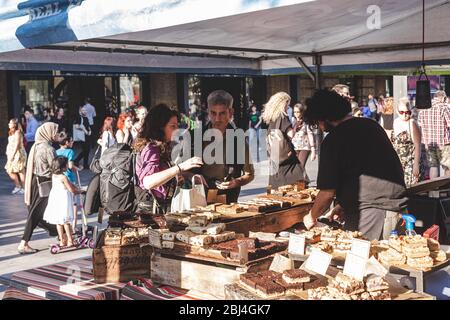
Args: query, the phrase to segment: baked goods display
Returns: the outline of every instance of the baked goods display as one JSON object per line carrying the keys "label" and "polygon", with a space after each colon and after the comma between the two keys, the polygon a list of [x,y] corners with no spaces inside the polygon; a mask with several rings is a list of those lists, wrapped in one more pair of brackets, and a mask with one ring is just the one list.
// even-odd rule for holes
{"label": "baked goods display", "polygon": [[117,212],[110,215],[108,221],[108,228],[119,228],[123,229],[130,228],[140,229],[149,228],[156,229],[163,228],[167,228],[167,224],[164,215],[158,215],[150,214],[143,212],[135,213],[121,212]]}
{"label": "baked goods display", "polygon": [[359,281],[341,273],[339,273],[330,283],[327,287],[321,287],[308,290],[308,299],[311,300],[391,300],[391,296],[389,292],[389,285],[384,278],[376,275],[370,275],[363,281]]}
{"label": "baked goods display", "polygon": [[440,249],[440,245],[438,241],[425,238],[420,235],[413,236],[391,236],[388,241],[389,247],[387,250],[379,252],[378,253],[377,257],[379,261],[387,265],[396,266],[401,266],[406,265],[413,268],[421,270],[426,270],[432,268],[437,263],[444,262],[447,258],[446,253]]}
{"label": "baked goods display", "polygon": [[403,253],[399,252],[392,248],[388,248],[390,249],[383,251],[378,254],[378,260],[382,263],[387,265],[398,266],[404,265],[406,262],[406,257]]}
{"label": "baked goods display", "polygon": [[293,270],[289,270],[282,273],[271,271],[265,271],[254,273],[249,273],[241,274],[240,277],[239,283],[242,287],[259,296],[268,299],[280,297],[289,294],[294,294],[298,292],[304,291],[306,286],[310,288],[319,288],[327,285],[328,281],[326,278],[318,277],[300,269]]}
{"label": "baked goods display", "polygon": [[362,239],[362,232],[355,232],[340,230],[334,230],[328,227],[315,227],[308,231],[301,231],[300,235],[301,234],[305,236],[306,242],[310,246],[307,249],[311,250],[313,248],[317,248],[325,252],[332,254],[334,253],[339,254],[344,254],[351,250],[351,247],[353,239]]}
{"label": "baked goods display", "polygon": [[300,184],[296,185],[289,185],[280,187],[276,189],[272,189],[268,190],[268,195],[264,197],[271,199],[274,199],[291,202],[299,201],[304,202],[313,202],[317,196],[320,190],[313,188],[305,189],[304,184]]}
{"label": "baked goods display", "polygon": [[246,211],[251,212],[256,212],[263,213],[271,211],[279,210],[283,208],[291,207],[291,203],[289,202],[282,201],[264,198],[255,198],[254,200],[244,201],[240,201],[239,204],[244,207]]}
{"label": "baked goods display", "polygon": [[104,246],[128,245],[139,244],[144,244],[149,242],[149,237],[148,228],[128,228],[124,229],[118,228],[109,228],[105,231]]}
{"label": "baked goods display", "polygon": [[229,241],[227,241],[220,243],[214,244],[209,247],[210,249],[217,250],[221,251],[223,256],[227,259],[238,261],[240,260],[239,245],[246,242],[248,254],[248,258],[250,261],[255,260],[283,251],[287,249],[288,244],[287,242],[267,241],[262,241],[255,238],[240,238]]}
{"label": "baked goods display", "polygon": [[246,207],[240,204],[233,203],[233,204],[228,205],[226,204],[220,204],[215,206],[215,211],[221,214],[237,214],[246,211]]}

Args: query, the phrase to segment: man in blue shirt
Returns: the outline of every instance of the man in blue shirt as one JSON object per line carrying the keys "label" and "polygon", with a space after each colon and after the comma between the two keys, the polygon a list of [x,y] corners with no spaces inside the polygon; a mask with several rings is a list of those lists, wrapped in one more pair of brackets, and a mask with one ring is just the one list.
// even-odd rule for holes
{"label": "man in blue shirt", "polygon": [[29,108],[25,108],[25,110],[24,114],[27,122],[26,131],[25,135],[24,135],[27,142],[26,149],[28,155],[35,141],[35,135],[39,125],[38,121],[35,118],[33,109]]}

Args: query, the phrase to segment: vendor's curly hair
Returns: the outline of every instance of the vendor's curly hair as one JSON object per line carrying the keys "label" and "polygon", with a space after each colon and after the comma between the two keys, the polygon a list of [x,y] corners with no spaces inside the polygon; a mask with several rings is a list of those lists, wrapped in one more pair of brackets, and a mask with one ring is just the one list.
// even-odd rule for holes
{"label": "vendor's curly hair", "polygon": [[320,121],[337,121],[343,119],[350,114],[352,110],[350,102],[336,92],[324,89],[316,91],[312,97],[307,99],[305,103],[307,108],[303,116],[303,118],[306,123],[311,125],[316,124]]}
{"label": "vendor's curly hair", "polygon": [[166,104],[159,104],[150,110],[145,118],[142,130],[134,143],[133,148],[136,152],[140,152],[149,144],[153,144],[159,147],[161,155],[161,160],[166,161],[170,159],[172,141],[165,141],[165,136],[164,129],[172,117],[178,117],[178,112],[169,108]]}

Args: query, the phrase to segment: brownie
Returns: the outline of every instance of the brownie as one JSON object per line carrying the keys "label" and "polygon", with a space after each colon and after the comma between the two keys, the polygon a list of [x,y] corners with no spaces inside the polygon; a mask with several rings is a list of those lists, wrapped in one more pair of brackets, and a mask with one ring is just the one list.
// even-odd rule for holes
{"label": "brownie", "polygon": [[258,282],[258,280],[262,280],[257,274],[249,273],[245,274],[241,274],[240,277],[240,281],[249,286],[250,287],[255,289]]}
{"label": "brownie", "polygon": [[258,239],[256,238],[243,238],[241,239],[237,239],[237,245],[238,245],[242,243],[246,243],[249,250],[250,249],[256,249],[258,247],[259,243]]}
{"label": "brownie", "polygon": [[310,278],[311,276],[309,273],[303,270],[299,269],[295,269],[291,270],[288,270],[283,273],[283,274],[292,279],[298,279],[308,277]]}
{"label": "brownie", "polygon": [[257,273],[260,277],[265,278],[272,279],[276,277],[279,273],[278,273],[274,271],[269,270],[265,271],[262,271]]}
{"label": "brownie", "polygon": [[287,290],[304,290],[304,283],[290,284],[289,284],[286,282],[281,278],[282,279],[276,279],[275,282],[276,283],[284,287],[286,291]]}
{"label": "brownie", "polygon": [[274,281],[264,279],[264,281],[260,282],[257,283],[256,288],[258,290],[267,295],[278,294],[283,294],[285,291],[283,287],[273,282]]}
{"label": "brownie", "polygon": [[324,287],[328,286],[328,281],[326,278],[320,277],[315,277],[312,281],[308,283],[304,283],[304,290],[315,289],[320,287]]}
{"label": "brownie", "polygon": [[266,206],[254,205],[249,205],[248,208],[248,212],[252,212],[263,213],[267,211],[267,207]]}

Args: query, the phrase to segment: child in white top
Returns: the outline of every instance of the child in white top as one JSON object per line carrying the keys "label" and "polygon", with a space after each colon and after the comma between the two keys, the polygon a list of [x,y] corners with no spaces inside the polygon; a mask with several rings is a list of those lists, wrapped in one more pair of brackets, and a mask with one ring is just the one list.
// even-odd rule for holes
{"label": "child in white top", "polygon": [[[58,156],[53,160],[52,167],[53,171],[52,182],[52,187],[49,195],[48,202],[43,219],[51,224],[56,224],[59,237],[59,245],[62,247],[71,247],[74,245],[72,235],[71,224],[74,220],[73,199],[73,194],[80,194],[80,190],[70,182],[68,178],[64,174],[68,168],[68,160],[66,157]],[[63,237],[66,232],[67,238]]]}

